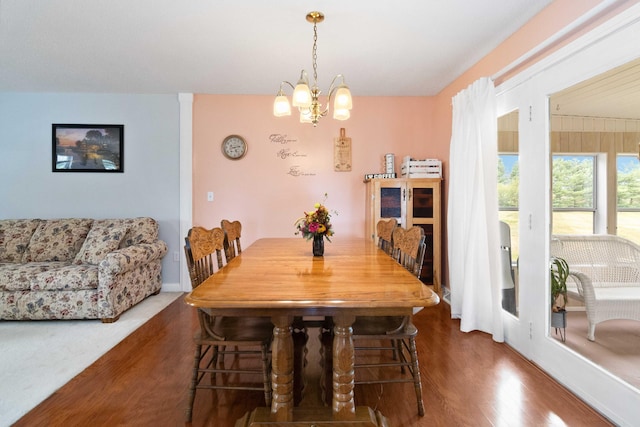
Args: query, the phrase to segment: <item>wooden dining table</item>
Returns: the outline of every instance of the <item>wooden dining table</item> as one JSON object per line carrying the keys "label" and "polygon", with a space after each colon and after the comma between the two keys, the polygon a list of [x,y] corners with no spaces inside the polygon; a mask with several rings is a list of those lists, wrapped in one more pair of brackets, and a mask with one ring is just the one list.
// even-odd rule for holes
{"label": "wooden dining table", "polygon": [[[270,408],[258,408],[236,424],[241,426],[310,425],[336,425],[386,426],[383,416],[366,406],[356,406],[354,400],[354,348],[352,338],[352,325],[357,316],[411,315],[414,307],[428,307],[439,303],[439,296],[380,249],[372,239],[335,237],[326,243],[323,257],[312,257],[312,242],[301,238],[264,238],[256,241],[185,297],[185,301],[194,307],[211,309],[215,314],[233,316],[270,316],[274,325],[272,352],[272,403]],[[294,408],[293,389],[294,372],[292,326],[294,318],[301,316],[331,316],[334,324],[333,355],[332,406],[312,409],[306,408]]]}

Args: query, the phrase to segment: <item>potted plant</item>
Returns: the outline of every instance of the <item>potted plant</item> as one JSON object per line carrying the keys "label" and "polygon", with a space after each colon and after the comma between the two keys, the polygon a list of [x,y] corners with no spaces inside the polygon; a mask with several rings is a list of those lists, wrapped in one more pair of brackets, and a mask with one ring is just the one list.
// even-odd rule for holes
{"label": "potted plant", "polygon": [[552,257],[551,260],[550,270],[551,286],[551,305],[552,311],[551,326],[557,328],[566,328],[566,315],[567,293],[567,287],[566,282],[569,275],[569,267],[567,263],[563,258],[557,257]]}

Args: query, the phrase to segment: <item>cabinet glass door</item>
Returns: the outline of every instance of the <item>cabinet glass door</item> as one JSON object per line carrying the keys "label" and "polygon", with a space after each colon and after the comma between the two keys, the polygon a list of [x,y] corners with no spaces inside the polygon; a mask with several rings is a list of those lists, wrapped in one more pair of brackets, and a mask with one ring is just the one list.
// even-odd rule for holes
{"label": "cabinet glass door", "polygon": [[435,201],[439,196],[439,182],[435,183],[431,182],[427,183],[418,180],[408,183],[408,192],[409,202],[407,223],[411,226],[419,226],[424,230],[426,247],[420,278],[425,284],[434,284],[440,281],[436,279],[436,273],[440,268],[439,263],[440,261],[434,250],[435,246],[441,244],[435,238],[434,234],[437,221],[436,217],[438,214],[439,204]]}
{"label": "cabinet glass door", "polygon": [[382,187],[381,190],[381,196],[380,216],[383,218],[394,218],[399,219],[401,216],[401,188],[396,188]]}
{"label": "cabinet glass door", "polygon": [[380,183],[379,216],[382,219],[389,219],[394,218],[397,220],[398,224],[404,226],[404,219],[406,215],[405,198],[406,190],[404,186],[398,183]]}
{"label": "cabinet glass door", "polygon": [[418,188],[414,187],[412,190],[412,216],[414,219],[421,218],[425,218],[432,219],[434,214],[433,205],[433,188]]}

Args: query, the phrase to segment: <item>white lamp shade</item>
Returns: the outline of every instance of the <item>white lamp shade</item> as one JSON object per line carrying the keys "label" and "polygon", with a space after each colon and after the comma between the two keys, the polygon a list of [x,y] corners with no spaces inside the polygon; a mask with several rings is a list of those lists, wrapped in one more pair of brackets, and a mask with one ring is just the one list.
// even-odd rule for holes
{"label": "white lamp shade", "polygon": [[350,91],[348,87],[342,84],[337,90],[335,95],[334,102],[334,110],[344,109],[351,110],[352,108],[352,99]]}
{"label": "white lamp shade", "polygon": [[273,112],[274,116],[278,117],[287,116],[291,115],[291,107],[289,101],[285,95],[280,95],[275,98],[273,108]]}
{"label": "white lamp shade", "polygon": [[333,118],[337,120],[343,121],[349,119],[350,117],[350,112],[348,109],[344,108],[345,109],[334,109]]}
{"label": "white lamp shade", "polygon": [[311,92],[308,85],[304,81],[299,81],[295,88],[292,98],[292,102],[293,106],[300,108],[309,108],[312,103],[312,99]]}

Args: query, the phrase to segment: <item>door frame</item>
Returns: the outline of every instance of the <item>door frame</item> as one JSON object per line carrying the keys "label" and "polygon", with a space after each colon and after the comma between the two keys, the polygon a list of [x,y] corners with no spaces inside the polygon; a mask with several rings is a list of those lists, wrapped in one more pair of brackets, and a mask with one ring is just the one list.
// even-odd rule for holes
{"label": "door frame", "polygon": [[520,110],[519,138],[520,194],[527,196],[520,198],[519,214],[520,218],[519,236],[520,254],[520,315],[517,319],[505,312],[505,341],[617,425],[633,425],[640,417],[640,391],[569,349],[550,335],[549,265],[551,228],[550,159],[550,115],[548,98],[551,94],[640,57],[640,43],[631,42],[640,39],[640,4],[636,4],[512,78],[500,85],[496,90],[500,116],[516,107]]}

